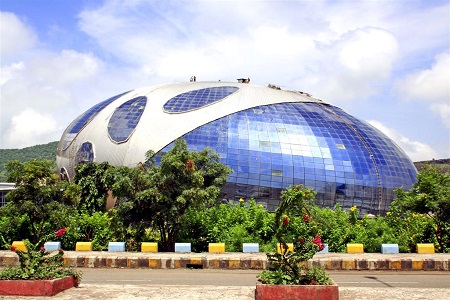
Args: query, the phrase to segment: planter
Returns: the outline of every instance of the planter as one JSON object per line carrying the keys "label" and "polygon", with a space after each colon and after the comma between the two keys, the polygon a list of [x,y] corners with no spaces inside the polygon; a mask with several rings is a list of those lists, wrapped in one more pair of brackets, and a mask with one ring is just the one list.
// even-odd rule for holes
{"label": "planter", "polygon": [[255,300],[274,300],[291,299],[314,300],[338,300],[339,296],[338,285],[335,284],[331,285],[281,285],[263,284],[258,281],[256,285]]}
{"label": "planter", "polygon": [[9,295],[32,296],[52,296],[62,291],[73,287],[78,286],[78,279],[72,276],[67,276],[67,277],[50,280],[0,280],[0,295]]}

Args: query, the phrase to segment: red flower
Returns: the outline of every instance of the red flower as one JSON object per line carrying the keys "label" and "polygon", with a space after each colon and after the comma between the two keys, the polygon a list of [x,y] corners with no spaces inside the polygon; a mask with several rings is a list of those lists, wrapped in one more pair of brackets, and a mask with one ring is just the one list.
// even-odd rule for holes
{"label": "red flower", "polygon": [[289,224],[289,218],[286,216],[285,215],[282,222],[283,224],[283,226],[287,227]]}
{"label": "red flower", "polygon": [[310,221],[310,217],[305,213],[304,212],[303,217],[304,222],[309,223]]}
{"label": "red flower", "polygon": [[303,237],[299,239],[300,244],[301,243],[304,243],[305,242],[305,238]]}
{"label": "red flower", "polygon": [[312,243],[316,244],[318,247],[320,252],[321,251],[323,250],[325,246],[322,242],[320,238],[321,237],[315,236],[313,240],[312,239]]}
{"label": "red flower", "polygon": [[40,251],[45,251],[45,247],[43,246],[41,246],[40,249]]}
{"label": "red flower", "polygon": [[17,249],[15,246],[11,246],[11,251],[15,252]]}
{"label": "red flower", "polygon": [[55,234],[58,238],[59,237],[61,237],[68,231],[64,228],[62,228],[58,230],[55,232]]}
{"label": "red flower", "polygon": [[185,170],[188,171],[193,171],[194,169],[194,161],[192,159],[188,159],[186,163]]}

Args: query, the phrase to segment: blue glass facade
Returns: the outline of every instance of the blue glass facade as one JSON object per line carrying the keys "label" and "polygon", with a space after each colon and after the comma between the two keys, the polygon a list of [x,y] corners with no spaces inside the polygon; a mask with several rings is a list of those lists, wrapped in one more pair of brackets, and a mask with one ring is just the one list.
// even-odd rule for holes
{"label": "blue glass facade", "polygon": [[115,110],[109,121],[108,126],[108,133],[110,137],[114,142],[121,143],[127,141],[130,136],[135,129],[141,117],[147,103],[147,97],[141,96],[132,99],[124,103]]}
{"label": "blue glass facade", "polygon": [[[234,201],[240,198],[248,199],[253,198],[258,202],[265,204],[269,210],[275,209],[279,202],[281,191],[291,185],[303,184],[318,191],[317,204],[324,207],[333,207],[338,201],[345,210],[356,204],[362,213],[384,214],[394,197],[393,190],[398,187],[410,188],[415,181],[417,171],[408,157],[388,138],[371,126],[351,116],[340,109],[331,105],[313,102],[296,102],[275,104],[253,108],[231,114],[204,125],[183,136],[191,151],[201,151],[207,146],[220,154],[222,162],[234,170],[223,189],[223,198]],[[157,164],[160,157],[173,147],[172,143],[157,153]]]}
{"label": "blue glass facade", "polygon": [[195,90],[180,94],[172,98],[165,103],[163,107],[166,112],[172,113],[176,113],[185,112],[205,106],[221,100],[237,91],[238,89],[237,87],[229,86],[223,86],[221,87],[213,87]]}
{"label": "blue glass facade", "polygon": [[61,145],[60,149],[66,150],[72,142],[75,137],[98,113],[111,103],[117,99],[129,92],[126,92],[121,94],[114,96],[95,105],[75,119],[68,127],[65,131],[63,135],[64,139],[62,139],[60,143]]}

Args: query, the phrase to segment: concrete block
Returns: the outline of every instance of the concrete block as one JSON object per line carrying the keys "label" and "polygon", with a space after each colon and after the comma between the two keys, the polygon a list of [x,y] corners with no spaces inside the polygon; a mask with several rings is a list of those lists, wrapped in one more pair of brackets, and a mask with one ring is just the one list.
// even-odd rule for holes
{"label": "concrete block", "polygon": [[259,244],[257,243],[243,243],[243,252],[248,253],[250,252],[251,253],[259,252]]}
{"label": "concrete block", "polygon": [[61,242],[57,242],[49,241],[44,244],[44,249],[47,251],[58,251],[61,247]]}
{"label": "concrete block", "polygon": [[363,244],[348,244],[346,245],[347,253],[364,253],[364,249]]}
{"label": "concrete block", "polygon": [[109,242],[108,247],[108,251],[115,252],[124,252],[125,250],[125,242]]}
{"label": "concrete block", "polygon": [[[293,252],[294,250],[294,248],[293,243],[286,243],[288,247],[288,250],[286,251],[290,252],[288,251]],[[284,250],[283,248],[282,250],[281,243],[278,243],[277,246],[277,251],[279,254],[283,253],[283,249]]]}
{"label": "concrete block", "polygon": [[382,244],[381,247],[381,253],[384,254],[395,254],[399,253],[399,248],[398,244]]}
{"label": "concrete block", "polygon": [[26,245],[25,245],[24,241],[13,241],[12,245],[11,246],[16,248],[16,249],[20,250],[24,252],[27,251]]}
{"label": "concrete block", "polygon": [[213,253],[221,253],[225,252],[225,243],[209,243],[208,250],[209,248],[208,252]]}
{"label": "concrete block", "polygon": [[191,252],[191,243],[175,243],[175,252]]}
{"label": "concrete block", "polygon": [[417,244],[417,249],[416,249],[418,254],[424,254],[435,253],[435,251],[434,244],[428,243],[423,243],[421,244]]}
{"label": "concrete block", "polygon": [[141,252],[158,252],[158,243],[156,242],[142,242],[141,245]]}
{"label": "concrete block", "polygon": [[76,244],[75,251],[92,251],[92,242],[77,242]]}
{"label": "concrete block", "polygon": [[328,246],[328,244],[324,244],[324,248],[320,251],[317,252],[317,254],[322,254],[329,253]]}

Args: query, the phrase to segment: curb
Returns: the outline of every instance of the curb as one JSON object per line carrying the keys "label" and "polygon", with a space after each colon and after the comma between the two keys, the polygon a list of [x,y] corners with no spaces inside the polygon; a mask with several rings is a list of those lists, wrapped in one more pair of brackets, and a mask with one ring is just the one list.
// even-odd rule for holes
{"label": "curb", "polygon": [[[162,269],[192,268],[205,269],[244,269],[264,270],[268,265],[266,253],[169,253],[115,252],[93,251],[65,251],[63,258],[66,265],[81,268],[139,268]],[[319,266],[329,270],[382,270],[405,271],[450,271],[450,254],[388,254],[370,253],[358,254],[336,253],[327,253],[325,254],[317,254],[304,265],[310,266]],[[18,265],[18,258],[16,254],[10,251],[0,251],[0,267],[13,266]]]}

